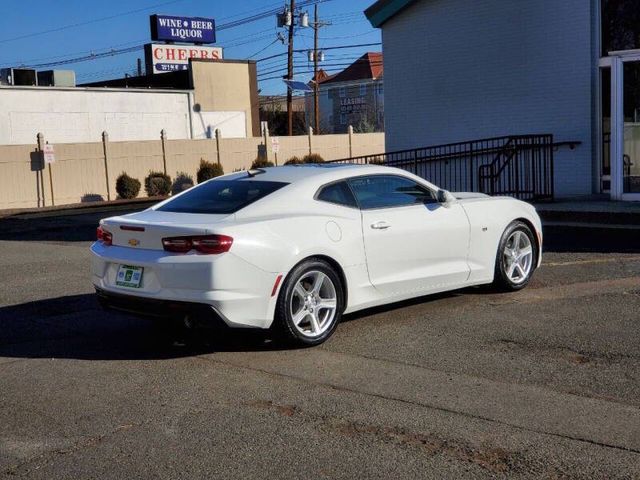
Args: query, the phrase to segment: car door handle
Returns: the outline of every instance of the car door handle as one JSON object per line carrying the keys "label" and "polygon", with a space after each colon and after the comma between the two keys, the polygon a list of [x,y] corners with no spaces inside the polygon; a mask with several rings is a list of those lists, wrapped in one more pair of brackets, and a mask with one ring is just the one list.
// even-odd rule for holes
{"label": "car door handle", "polygon": [[371,228],[373,229],[382,230],[388,229],[390,226],[387,222],[381,221],[379,222],[378,222],[371,224]]}

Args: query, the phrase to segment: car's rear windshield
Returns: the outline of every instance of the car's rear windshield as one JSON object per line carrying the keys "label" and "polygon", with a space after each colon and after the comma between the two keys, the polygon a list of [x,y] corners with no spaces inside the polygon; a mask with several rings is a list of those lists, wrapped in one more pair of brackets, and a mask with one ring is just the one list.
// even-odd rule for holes
{"label": "car's rear windshield", "polygon": [[213,180],[198,186],[171,200],[156,210],[167,212],[207,214],[229,214],[234,213],[287,185],[287,183],[267,181],[261,181],[256,179],[245,178],[230,180]]}

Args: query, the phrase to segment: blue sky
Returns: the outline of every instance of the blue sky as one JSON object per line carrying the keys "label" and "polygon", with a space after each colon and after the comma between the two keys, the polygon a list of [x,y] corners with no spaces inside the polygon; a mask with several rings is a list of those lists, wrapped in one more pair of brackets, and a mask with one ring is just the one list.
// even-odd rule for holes
{"label": "blue sky", "polygon": [[[218,0],[112,0],[108,1],[70,0],[32,0],[28,1],[0,0],[0,67],[30,65],[79,57],[91,53],[137,46],[150,41],[149,15],[155,13],[185,16],[212,17],[220,25],[283,6],[285,1],[255,0],[222,1]],[[326,0],[319,5],[321,19],[329,21],[333,24],[320,30],[320,47],[327,47],[380,42],[380,31],[371,27],[362,13],[374,0]],[[278,32],[274,15],[242,26],[219,30],[216,45],[223,47],[226,59],[258,59],[285,52],[287,47],[279,42],[273,43]],[[49,68],[72,69],[76,71],[78,83],[121,77],[127,72],[135,72],[136,59],[145,57],[141,49],[129,53]],[[286,65],[286,55],[259,63],[259,86],[263,94],[285,93],[285,87],[280,79],[264,80],[284,73],[277,70]],[[339,70],[366,51],[380,51],[380,46],[363,47],[327,51],[325,65],[328,70]],[[296,34],[295,49],[309,48],[313,47],[313,30],[304,28]],[[296,71],[307,72],[311,67],[302,52],[296,55]],[[301,73],[295,77],[306,81],[310,77],[309,73]],[[47,31],[85,22],[89,23],[46,33]],[[312,15],[313,7],[307,7],[308,12]],[[133,13],[121,15],[134,10],[143,10]],[[94,21],[105,17],[115,17],[104,20]]]}

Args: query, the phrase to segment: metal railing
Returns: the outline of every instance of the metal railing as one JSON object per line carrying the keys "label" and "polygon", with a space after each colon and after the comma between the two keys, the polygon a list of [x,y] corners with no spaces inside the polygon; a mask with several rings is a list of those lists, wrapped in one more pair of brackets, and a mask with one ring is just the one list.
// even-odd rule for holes
{"label": "metal railing", "polygon": [[554,195],[553,162],[553,134],[525,135],[499,137],[371,155],[332,161],[336,163],[381,164],[407,170],[446,190],[480,192],[492,195],[508,195],[524,200],[552,200]]}

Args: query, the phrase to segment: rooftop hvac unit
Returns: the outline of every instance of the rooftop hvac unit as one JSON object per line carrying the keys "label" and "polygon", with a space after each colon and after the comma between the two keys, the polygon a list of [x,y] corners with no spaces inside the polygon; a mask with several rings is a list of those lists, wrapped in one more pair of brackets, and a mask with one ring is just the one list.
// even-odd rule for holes
{"label": "rooftop hvac unit", "polygon": [[38,84],[36,70],[25,68],[7,68],[3,69],[0,69],[0,85],[27,86],[35,86]]}
{"label": "rooftop hvac unit", "polygon": [[46,71],[39,71],[37,75],[38,86],[74,87],[76,86],[75,71],[71,70],[48,70]]}

